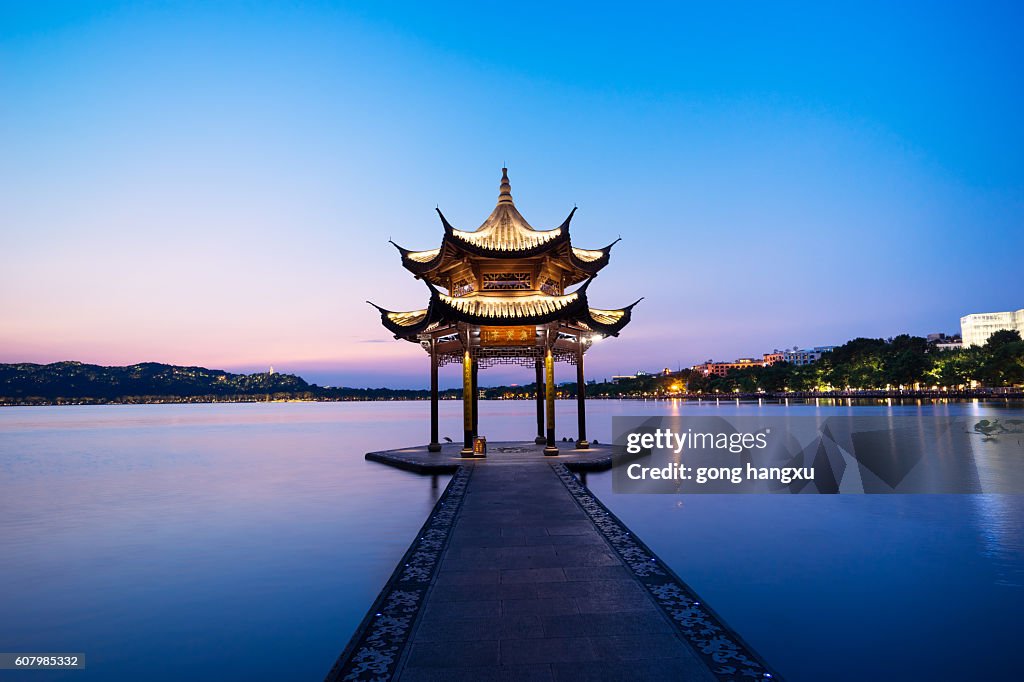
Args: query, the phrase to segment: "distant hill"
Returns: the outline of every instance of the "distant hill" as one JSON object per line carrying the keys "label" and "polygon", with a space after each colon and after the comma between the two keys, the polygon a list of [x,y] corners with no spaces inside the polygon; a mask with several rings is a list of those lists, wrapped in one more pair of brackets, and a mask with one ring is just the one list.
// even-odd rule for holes
{"label": "distant hill", "polygon": [[144,363],[122,367],[110,367],[68,361],[44,365],[28,363],[0,364],[0,404],[109,403],[247,401],[272,399],[325,400],[409,399],[426,397],[427,391],[380,389],[323,388],[307,382],[297,375],[275,373],[233,374],[222,370],[154,363]]}

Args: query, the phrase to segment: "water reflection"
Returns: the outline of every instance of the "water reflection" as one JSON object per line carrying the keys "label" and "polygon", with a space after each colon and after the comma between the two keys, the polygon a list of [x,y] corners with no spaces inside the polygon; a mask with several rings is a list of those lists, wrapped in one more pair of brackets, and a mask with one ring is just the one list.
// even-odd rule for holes
{"label": "water reflection", "polygon": [[970,498],[975,507],[976,528],[983,543],[985,556],[991,559],[997,574],[997,583],[1003,586],[1013,588],[1024,588],[1024,530],[1024,495],[975,495]]}
{"label": "water reflection", "polygon": [[[321,679],[421,524],[448,477],[421,477],[362,460],[365,451],[426,442],[429,404],[424,402],[25,408],[0,409],[0,563],[0,649],[85,651],[89,662],[85,672],[5,674],[4,679],[42,680]],[[1020,496],[690,496],[612,495],[605,474],[589,474],[587,484],[791,680],[1003,679],[1016,653],[1017,614],[1023,607],[1024,504]],[[981,404],[901,405],[750,404],[725,401],[593,401],[588,408],[591,437],[610,443],[612,415],[673,414],[943,415],[985,417],[1022,414]],[[480,428],[490,441],[533,439],[536,407],[531,401],[483,402]],[[462,428],[459,402],[441,403],[441,433],[458,439]],[[575,403],[558,403],[558,437],[574,435]]]}
{"label": "water reflection", "polygon": [[363,461],[362,454],[378,443],[375,433],[394,432],[405,411],[288,404],[274,405],[96,407],[0,410],[0,536],[5,540],[0,559],[0,649],[31,651],[67,650],[87,653],[86,671],[5,673],[4,679],[136,680],[322,678],[427,515],[449,477],[421,477]]}

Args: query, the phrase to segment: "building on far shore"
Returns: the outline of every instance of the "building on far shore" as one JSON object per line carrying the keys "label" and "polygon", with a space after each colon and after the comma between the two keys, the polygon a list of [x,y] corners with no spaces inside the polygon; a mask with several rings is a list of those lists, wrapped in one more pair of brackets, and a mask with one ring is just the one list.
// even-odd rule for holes
{"label": "building on far shore", "polygon": [[994,332],[1005,330],[1016,331],[1024,337],[1024,308],[1016,311],[971,314],[961,317],[961,334],[963,347],[968,347],[972,345],[982,346]]}
{"label": "building on far shore", "polygon": [[705,375],[725,376],[731,371],[765,366],[763,362],[750,358],[741,358],[731,362],[716,362],[709,359],[707,362],[693,366],[693,370],[702,372]]}
{"label": "building on far shore", "polygon": [[778,362],[786,362],[793,365],[802,366],[812,364],[821,358],[823,353],[833,350],[835,346],[820,346],[808,349],[780,350],[776,349],[771,353],[767,353],[763,354],[763,366],[769,366]]}
{"label": "building on far shore", "polygon": [[824,353],[833,350],[836,346],[819,346],[807,349],[775,350],[770,353],[764,353],[762,359],[748,358],[742,358],[729,362],[717,362],[710,359],[703,363],[692,366],[691,369],[706,375],[726,376],[730,371],[770,366],[778,362],[785,362],[799,366],[809,365],[819,360]]}
{"label": "building on far shore", "polygon": [[962,340],[960,335],[949,336],[944,333],[933,333],[927,335],[926,339],[929,345],[938,350],[960,350],[963,346]]}

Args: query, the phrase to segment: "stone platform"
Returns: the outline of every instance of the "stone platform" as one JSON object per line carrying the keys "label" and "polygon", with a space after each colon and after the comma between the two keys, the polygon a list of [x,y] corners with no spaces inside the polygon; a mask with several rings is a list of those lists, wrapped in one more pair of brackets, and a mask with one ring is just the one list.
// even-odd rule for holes
{"label": "stone platform", "polygon": [[452,473],[460,466],[467,465],[474,466],[479,463],[496,464],[515,464],[549,462],[561,462],[574,471],[603,471],[612,468],[611,446],[600,444],[592,444],[586,450],[576,450],[573,442],[558,442],[559,455],[547,456],[543,453],[544,445],[527,441],[523,442],[489,442],[487,457],[461,457],[462,443],[443,443],[441,452],[433,453],[428,451],[425,445],[399,449],[366,453],[365,459],[423,474]]}
{"label": "stone platform", "polygon": [[486,459],[462,459],[455,444],[437,454],[418,448],[367,454],[367,458],[430,473],[454,469],[456,473],[421,530],[330,673],[326,680],[690,680],[732,682],[781,678],[580,482],[568,468],[610,466],[610,452],[598,446],[589,451],[566,450],[559,457],[545,457],[534,443],[491,443]]}

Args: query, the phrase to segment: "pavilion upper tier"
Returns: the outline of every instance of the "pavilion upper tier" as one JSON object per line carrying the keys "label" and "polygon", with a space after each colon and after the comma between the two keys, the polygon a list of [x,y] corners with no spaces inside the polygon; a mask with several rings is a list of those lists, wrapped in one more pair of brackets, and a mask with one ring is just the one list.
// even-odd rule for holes
{"label": "pavilion upper tier", "polygon": [[[559,227],[549,230],[538,230],[529,224],[515,206],[506,168],[503,168],[497,206],[475,232],[455,229],[438,209],[444,230],[441,246],[423,251],[412,251],[392,242],[401,254],[403,266],[416,275],[447,291],[453,296],[460,296],[483,290],[484,270],[505,268],[512,261],[531,266],[537,280],[535,288],[557,294],[564,293],[566,288],[591,278],[608,263],[611,248],[618,240],[601,249],[586,249],[574,247],[571,242],[570,227],[575,207]],[[490,269],[485,263],[496,260]],[[473,262],[482,266],[473,269]]]}

